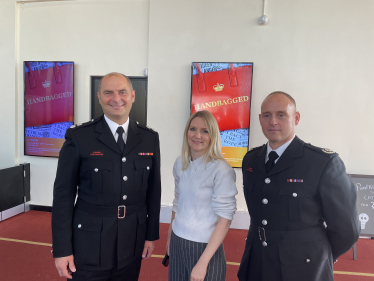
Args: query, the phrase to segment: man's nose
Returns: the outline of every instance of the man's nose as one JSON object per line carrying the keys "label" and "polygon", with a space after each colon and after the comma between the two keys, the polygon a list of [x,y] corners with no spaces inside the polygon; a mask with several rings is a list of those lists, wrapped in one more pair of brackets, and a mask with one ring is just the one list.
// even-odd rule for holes
{"label": "man's nose", "polygon": [[270,123],[273,124],[277,124],[277,121],[276,116],[272,116],[270,120]]}
{"label": "man's nose", "polygon": [[118,92],[114,92],[114,100],[117,101],[121,100],[120,94]]}

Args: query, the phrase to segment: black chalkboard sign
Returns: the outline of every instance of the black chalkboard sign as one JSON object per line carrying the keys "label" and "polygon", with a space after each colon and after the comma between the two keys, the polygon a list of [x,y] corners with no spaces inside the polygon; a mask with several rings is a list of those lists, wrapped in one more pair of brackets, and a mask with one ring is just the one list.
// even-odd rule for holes
{"label": "black chalkboard sign", "polygon": [[374,176],[370,175],[364,175],[350,174],[351,179],[356,188],[357,192],[357,208],[359,216],[359,219],[361,223],[361,236],[365,236],[374,237]]}

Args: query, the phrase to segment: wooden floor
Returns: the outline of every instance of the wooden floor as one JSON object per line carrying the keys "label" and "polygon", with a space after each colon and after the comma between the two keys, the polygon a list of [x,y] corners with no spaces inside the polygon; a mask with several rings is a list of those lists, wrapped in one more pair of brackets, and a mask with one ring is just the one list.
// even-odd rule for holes
{"label": "wooden floor", "polygon": [[[46,212],[30,211],[0,222],[0,281],[50,281],[67,280],[59,277],[55,269],[51,251],[51,230],[50,226],[51,214]],[[338,262],[334,266],[334,271],[335,281],[374,281],[374,240],[364,239],[360,239],[357,245],[358,261],[352,259],[352,250],[340,257]],[[156,248],[151,258],[143,262],[140,277],[140,281],[167,281],[167,269],[160,264],[165,253],[165,247],[168,224],[160,224],[160,231],[161,239],[156,242]],[[236,274],[238,270],[240,260],[243,252],[247,231],[241,230],[230,230],[224,242],[227,265],[227,281],[237,281]]]}

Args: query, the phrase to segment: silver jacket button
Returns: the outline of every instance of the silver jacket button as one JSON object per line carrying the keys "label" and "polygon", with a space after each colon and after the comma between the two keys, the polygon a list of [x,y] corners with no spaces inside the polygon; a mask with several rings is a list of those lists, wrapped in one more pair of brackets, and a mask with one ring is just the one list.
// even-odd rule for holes
{"label": "silver jacket button", "polygon": [[126,162],[126,157],[123,157],[122,160],[122,162]]}
{"label": "silver jacket button", "polygon": [[306,259],[306,262],[309,263],[310,261],[310,259]]}
{"label": "silver jacket button", "polygon": [[127,195],[125,195],[122,197],[124,201],[125,200],[127,199]]}
{"label": "silver jacket button", "polygon": [[97,172],[98,172],[98,168],[95,168],[94,171]]}
{"label": "silver jacket button", "polygon": [[83,226],[80,224],[78,224],[78,228],[81,228]]}
{"label": "silver jacket button", "polygon": [[297,197],[297,193],[293,193],[292,195],[293,197]]}
{"label": "silver jacket button", "polygon": [[262,223],[263,225],[267,225],[267,220],[263,220]]}
{"label": "silver jacket button", "polygon": [[147,166],[147,170],[150,170],[150,168],[151,167]]}
{"label": "silver jacket button", "polygon": [[263,204],[268,204],[268,201],[265,197],[262,201]]}
{"label": "silver jacket button", "polygon": [[268,184],[272,181],[268,178],[266,178],[265,181],[266,184]]}
{"label": "silver jacket button", "polygon": [[126,177],[125,175],[123,178],[124,181],[127,181],[128,179],[127,175]]}

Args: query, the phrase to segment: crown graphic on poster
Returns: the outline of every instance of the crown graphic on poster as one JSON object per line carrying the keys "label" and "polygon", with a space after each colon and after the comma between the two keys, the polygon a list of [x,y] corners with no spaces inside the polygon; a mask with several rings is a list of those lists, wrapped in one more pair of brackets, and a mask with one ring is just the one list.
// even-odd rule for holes
{"label": "crown graphic on poster", "polygon": [[221,91],[223,90],[224,86],[225,85],[217,83],[217,85],[214,85],[213,88],[216,92]]}
{"label": "crown graphic on poster", "polygon": [[43,87],[45,88],[50,87],[51,83],[50,81],[44,80],[46,81],[42,83]]}

